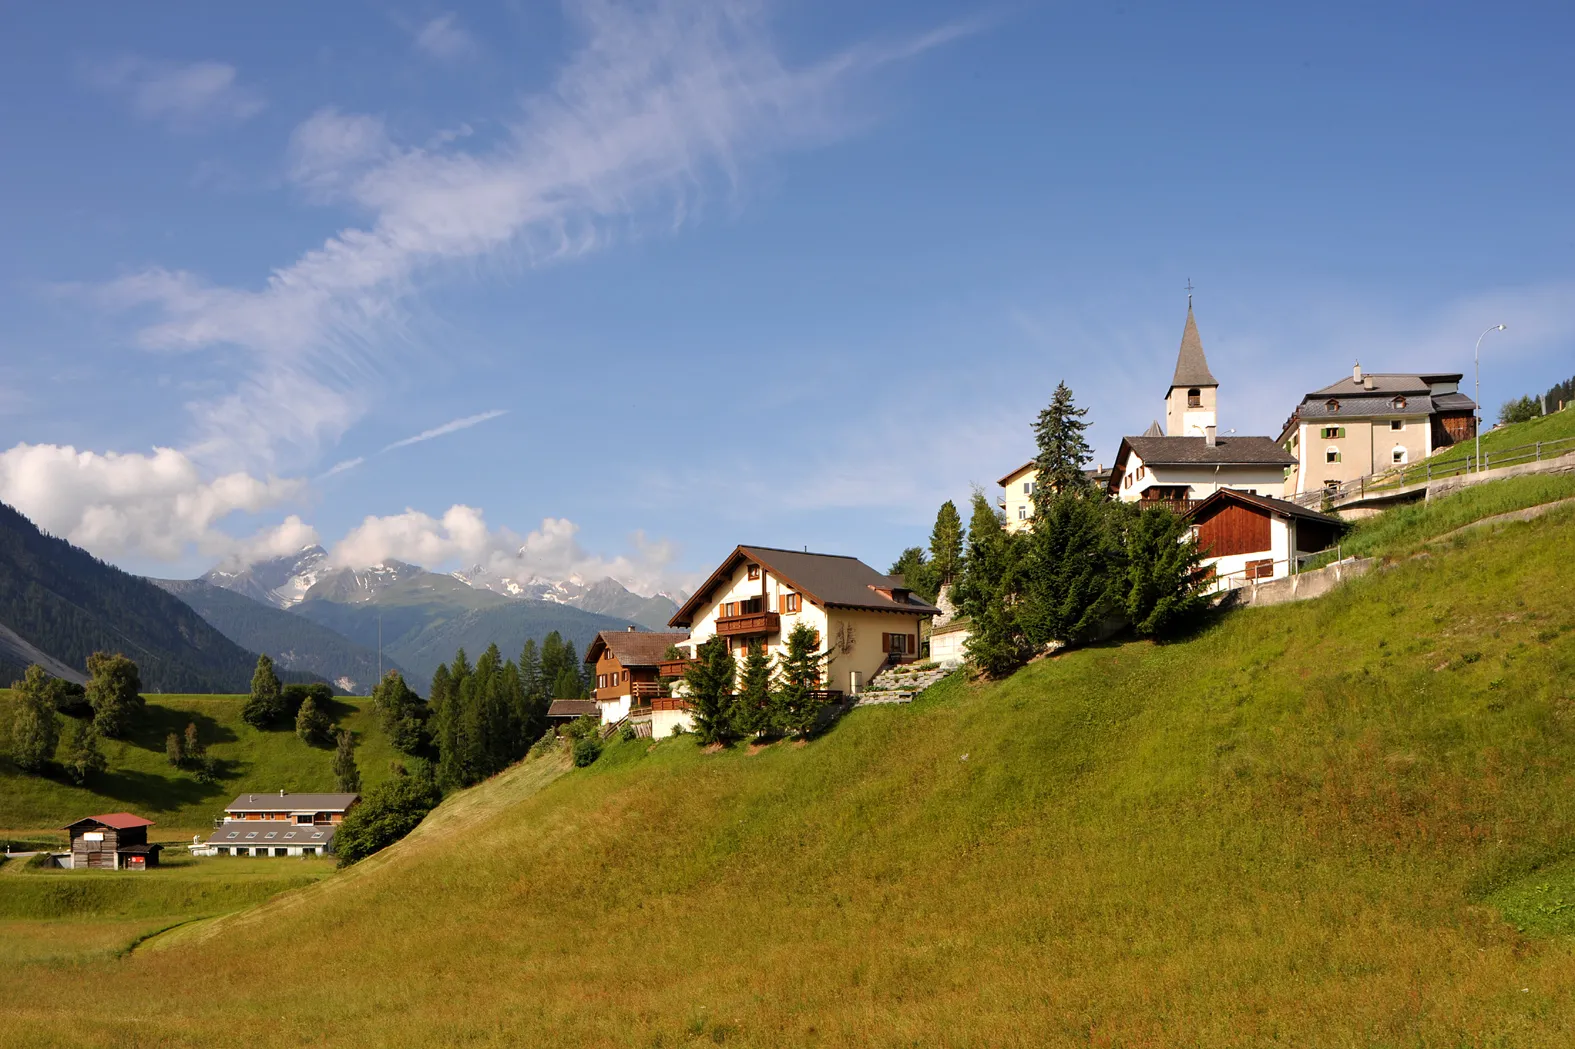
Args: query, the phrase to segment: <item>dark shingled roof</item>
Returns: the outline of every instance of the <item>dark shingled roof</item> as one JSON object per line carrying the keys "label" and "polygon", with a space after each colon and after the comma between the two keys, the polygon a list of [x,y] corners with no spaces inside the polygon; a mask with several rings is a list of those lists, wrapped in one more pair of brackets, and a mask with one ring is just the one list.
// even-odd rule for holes
{"label": "dark shingled roof", "polygon": [[82,823],[89,822],[100,824],[119,830],[124,830],[150,826],[154,825],[153,821],[147,820],[128,813],[121,812],[96,815],[76,821],[65,829],[69,829]]}
{"label": "dark shingled roof", "polygon": [[210,836],[206,844],[213,846],[276,847],[325,846],[333,840],[338,824],[313,825],[288,823],[282,821],[236,820],[223,822]]}
{"label": "dark shingled roof", "polygon": [[900,577],[882,575],[852,556],[823,554],[740,545],[669,621],[672,626],[688,625],[701,607],[708,603],[710,595],[740,561],[746,559],[759,564],[780,580],[823,606],[935,615],[941,610],[909,594],[905,601],[896,601],[881,594],[875,588],[893,589],[905,586]]}
{"label": "dark shingled roof", "polygon": [[1192,387],[1219,386],[1218,382],[1209,370],[1190,303],[1171,387]]}
{"label": "dark shingled roof", "polygon": [[1201,436],[1178,436],[1150,437],[1125,437],[1122,442],[1128,446],[1148,465],[1294,465],[1297,460],[1271,438],[1259,436],[1241,436],[1219,437],[1214,447],[1209,447],[1206,438]]}
{"label": "dark shingled roof", "polygon": [[1157,420],[1153,420],[1149,428],[1144,432],[1143,437],[1161,437],[1165,436],[1164,432]]}
{"label": "dark shingled roof", "polygon": [[294,810],[306,810],[330,812],[347,810],[360,796],[354,793],[287,793],[282,795],[277,792],[260,792],[239,795],[230,805],[226,806],[226,811],[263,812]]}
{"label": "dark shingled roof", "polygon": [[[1434,398],[1424,394],[1369,393],[1365,396],[1329,397],[1307,398],[1298,408],[1298,415],[1304,419],[1339,419],[1420,415],[1432,414],[1437,408]],[[1394,402],[1396,396],[1405,396],[1405,407],[1397,407]],[[1330,409],[1327,402],[1332,399],[1338,403],[1338,408]],[[1445,395],[1452,398],[1460,395]],[[1471,401],[1465,398],[1468,407]]]}
{"label": "dark shingled roof", "polygon": [[[1422,375],[1413,373],[1363,373],[1363,383],[1358,383],[1352,375],[1347,375],[1335,383],[1314,392],[1307,397],[1354,396],[1365,394],[1431,394],[1431,381],[1438,383],[1459,382],[1464,376],[1455,373]],[[1371,380],[1373,385],[1370,390],[1365,384],[1366,380]]]}
{"label": "dark shingled roof", "polygon": [[688,638],[688,634],[684,632],[602,631],[587,648],[584,660],[586,664],[595,664],[603,649],[609,650],[624,668],[654,666],[664,660],[667,648]]}
{"label": "dark shingled roof", "polygon": [[551,702],[547,714],[549,718],[561,717],[574,718],[590,714],[599,714],[600,708],[594,700],[568,699],[556,699]]}
{"label": "dark shingled roof", "polygon": [[1182,516],[1192,518],[1207,507],[1218,501],[1236,501],[1258,506],[1283,516],[1343,527],[1345,523],[1340,519],[1285,500],[1253,494],[1231,489],[1220,489],[1201,500]]}

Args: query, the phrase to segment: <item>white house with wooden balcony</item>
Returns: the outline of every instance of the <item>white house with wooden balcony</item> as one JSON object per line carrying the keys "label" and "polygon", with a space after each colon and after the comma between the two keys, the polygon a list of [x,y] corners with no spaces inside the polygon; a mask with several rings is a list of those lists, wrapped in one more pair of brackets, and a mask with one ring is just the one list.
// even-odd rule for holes
{"label": "white house with wooden balcony", "polygon": [[670,648],[688,639],[688,633],[646,632],[631,627],[624,631],[602,631],[586,649],[584,662],[592,668],[594,684],[593,699],[598,705],[602,726],[614,726],[633,714],[641,716],[652,711],[654,702],[667,698],[660,680],[662,665],[670,662],[667,654]]}
{"label": "white house with wooden balcony", "polygon": [[[900,576],[883,575],[854,557],[739,545],[670,620],[669,627],[688,630],[688,638],[678,644],[691,658],[700,646],[715,637],[725,638],[737,658],[745,657],[752,642],[760,642],[775,662],[785,657],[787,635],[801,622],[815,631],[820,652],[826,657],[824,687],[828,692],[856,694],[885,667],[916,660],[923,624],[941,610],[913,595]],[[653,709],[653,734],[659,739],[671,733],[675,725],[693,727],[687,705],[681,698],[667,701],[674,709]]]}
{"label": "white house with wooden balcony", "polygon": [[1265,582],[1296,573],[1305,559],[1334,545],[1346,526],[1341,520],[1278,498],[1223,488],[1195,504],[1185,515],[1202,555],[1202,565],[1209,570],[1213,590],[1226,590],[1251,582]]}
{"label": "white house with wooden balcony", "polygon": [[1123,501],[1166,504],[1182,511],[1223,488],[1267,496],[1279,496],[1297,460],[1277,442],[1266,436],[1240,436],[1218,433],[1218,380],[1213,376],[1204,353],[1189,297],[1188,311],[1172,381],[1166,395],[1165,428],[1162,432],[1157,421],[1141,436],[1124,437],[1106,484],[1108,494]]}

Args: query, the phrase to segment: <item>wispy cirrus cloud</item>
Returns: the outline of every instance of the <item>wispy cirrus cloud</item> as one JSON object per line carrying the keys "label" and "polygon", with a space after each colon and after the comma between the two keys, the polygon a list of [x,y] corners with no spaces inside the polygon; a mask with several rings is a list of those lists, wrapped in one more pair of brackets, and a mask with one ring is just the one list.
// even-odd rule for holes
{"label": "wispy cirrus cloud", "polygon": [[89,82],[106,91],[123,96],[134,114],[143,119],[161,121],[175,131],[194,131],[225,124],[244,122],[264,110],[267,101],[259,89],[239,83],[237,67],[224,62],[202,61],[185,64],[162,62],[134,56],[125,56],[85,71]]}
{"label": "wispy cirrus cloud", "polygon": [[454,420],[391,443],[380,450],[384,453],[472,427],[507,414],[507,409],[495,409]]}
{"label": "wispy cirrus cloud", "polygon": [[458,61],[476,54],[479,49],[477,42],[471,34],[457,24],[457,17],[453,11],[434,18],[420,26],[414,34],[414,43],[417,49],[432,58],[442,61]]}
{"label": "wispy cirrus cloud", "polygon": [[246,371],[233,396],[194,406],[199,454],[218,462],[271,463],[282,449],[309,456],[363,415],[385,372],[420,352],[405,328],[407,307],[434,274],[448,267],[506,255],[531,267],[583,256],[606,245],[622,227],[651,215],[688,216],[710,187],[736,187],[746,164],[761,156],[820,143],[849,131],[847,97],[860,76],[942,45],[971,28],[958,25],[887,43],[860,45],[808,65],[791,65],[772,46],[763,6],[750,0],[662,0],[648,5],[572,0],[566,11],[583,42],[548,89],[524,99],[501,140],[474,150],[462,139],[396,146],[379,119],[325,109],[296,130],[288,171],[304,192],[356,206],[373,216],[367,226],[342,230],[252,288],[217,286],[192,273],[157,268],[123,278],[102,289],[107,302],[154,311],[154,319],[136,333],[143,347],[164,350],[241,349]]}

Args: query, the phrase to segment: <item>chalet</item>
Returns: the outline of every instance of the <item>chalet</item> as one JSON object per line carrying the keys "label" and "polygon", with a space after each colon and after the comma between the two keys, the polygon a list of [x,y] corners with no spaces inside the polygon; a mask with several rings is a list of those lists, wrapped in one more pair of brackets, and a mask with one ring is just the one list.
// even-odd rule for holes
{"label": "chalet", "polygon": [[[1004,527],[1009,532],[1024,531],[1030,527],[1033,514],[1033,498],[1037,485],[1036,460],[1031,460],[996,481],[1005,493],[997,499],[997,505],[1004,514]],[[1102,464],[1092,470],[1085,471],[1091,482],[1097,487],[1103,488],[1107,485],[1110,473]]]}
{"label": "chalet", "polygon": [[1177,362],[1166,397],[1166,426],[1162,432],[1157,420],[1143,435],[1124,437],[1105,487],[1109,495],[1122,501],[1166,504],[1180,511],[1217,491],[1228,488],[1263,495],[1280,495],[1296,462],[1295,457],[1271,437],[1218,434],[1218,382],[1209,369],[1189,298],[1189,305]]}
{"label": "chalet", "polygon": [[1474,438],[1476,432],[1475,401],[1458,391],[1462,373],[1363,373],[1358,361],[1349,377],[1306,395],[1281,432],[1281,444],[1302,463],[1288,478],[1283,492],[1288,496],[1317,491],[1423,459],[1440,449]]}
{"label": "chalet", "polygon": [[1223,488],[1194,505],[1185,515],[1219,591],[1245,582],[1278,579],[1295,572],[1304,558],[1333,546],[1345,526],[1339,519],[1275,498]]}
{"label": "chalet", "polygon": [[[725,638],[737,657],[746,655],[750,644],[759,640],[774,659],[782,659],[788,634],[801,622],[814,629],[819,650],[825,657],[827,691],[856,693],[887,666],[916,660],[923,624],[940,610],[912,595],[901,577],[881,574],[853,557],[739,545],[670,620],[669,626],[689,630],[689,637],[677,645],[691,657],[701,645],[715,637]],[[687,703],[679,697],[653,700],[652,731],[658,739],[670,734],[675,726],[693,726]],[[663,667],[663,676],[671,676],[681,667]]]}
{"label": "chalet", "polygon": [[147,829],[154,823],[128,813],[110,813],[83,818],[65,827],[70,837],[70,868],[75,869],[141,870],[158,865],[161,845],[147,843]]}
{"label": "chalet", "polygon": [[332,852],[335,831],[347,813],[360,801],[360,795],[352,793],[287,793],[282,790],[275,794],[242,794],[230,803],[207,843],[207,855],[287,856],[324,855]]}
{"label": "chalet", "polygon": [[593,668],[595,687],[593,694],[603,725],[615,725],[628,716],[631,711],[650,706],[653,700],[664,696],[664,691],[659,679],[661,666],[668,658],[668,649],[689,638],[687,633],[646,632],[631,627],[624,631],[602,631],[586,649],[584,662]]}

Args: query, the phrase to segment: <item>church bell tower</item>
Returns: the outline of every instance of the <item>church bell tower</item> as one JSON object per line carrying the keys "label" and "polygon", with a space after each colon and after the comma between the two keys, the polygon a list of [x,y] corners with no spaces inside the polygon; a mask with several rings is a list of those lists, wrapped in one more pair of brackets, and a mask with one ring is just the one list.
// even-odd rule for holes
{"label": "church bell tower", "polygon": [[1189,293],[1188,310],[1174,375],[1166,399],[1166,436],[1211,436],[1217,424],[1217,400],[1218,382],[1209,370],[1194,317]]}

